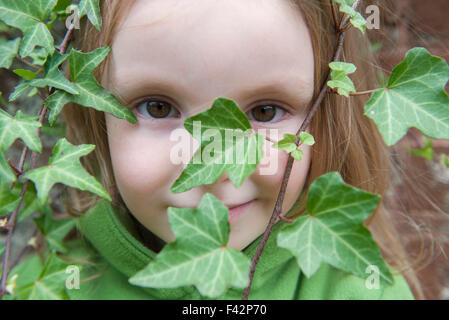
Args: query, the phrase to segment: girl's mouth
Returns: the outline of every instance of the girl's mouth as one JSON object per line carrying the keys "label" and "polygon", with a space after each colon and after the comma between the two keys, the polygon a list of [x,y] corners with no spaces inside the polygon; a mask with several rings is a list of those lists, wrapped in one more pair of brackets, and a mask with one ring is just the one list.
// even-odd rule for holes
{"label": "girl's mouth", "polygon": [[233,222],[241,216],[251,205],[255,200],[251,200],[251,201],[244,203],[240,205],[229,208],[229,222],[231,223]]}

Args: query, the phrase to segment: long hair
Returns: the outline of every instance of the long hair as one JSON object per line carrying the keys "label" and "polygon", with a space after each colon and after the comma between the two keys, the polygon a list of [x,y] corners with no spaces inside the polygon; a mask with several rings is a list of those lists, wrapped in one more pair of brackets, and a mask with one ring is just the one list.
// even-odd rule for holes
{"label": "long hair", "polygon": [[[328,92],[311,123],[310,129],[316,140],[313,150],[309,176],[304,187],[304,196],[300,197],[296,209],[290,217],[295,217],[304,213],[306,196],[312,182],[321,175],[331,171],[338,171],[347,183],[363,190],[385,196],[389,186],[389,176],[395,168],[389,155],[389,150],[384,143],[375,123],[363,114],[363,108],[368,97],[358,96],[347,98]],[[68,139],[76,144],[87,143],[96,145],[95,151],[83,159],[83,163],[90,172],[100,178],[103,185],[110,194],[115,205],[125,207],[115,183],[108,146],[104,113],[90,108],[85,108],[72,104],[65,107],[64,114],[67,125]],[[309,29],[314,52],[315,70],[314,92],[316,97],[327,78],[329,70],[328,64],[333,56],[337,40],[329,0],[289,0],[292,10],[300,10]],[[416,298],[424,298],[420,284],[402,243],[401,239],[383,202],[379,206],[370,218],[366,221],[366,225],[372,233],[387,263],[405,276]],[[85,52],[107,45],[111,46],[116,31],[136,0],[103,0],[101,9],[103,25],[99,33],[90,25],[84,25],[76,35],[76,46]],[[359,91],[379,87],[375,60],[370,50],[368,38],[353,28],[347,31],[344,47],[343,59],[356,65],[358,69],[351,77]],[[96,202],[72,190],[71,205],[78,211],[83,212]],[[98,78],[104,72],[109,60],[107,58],[93,74]]]}

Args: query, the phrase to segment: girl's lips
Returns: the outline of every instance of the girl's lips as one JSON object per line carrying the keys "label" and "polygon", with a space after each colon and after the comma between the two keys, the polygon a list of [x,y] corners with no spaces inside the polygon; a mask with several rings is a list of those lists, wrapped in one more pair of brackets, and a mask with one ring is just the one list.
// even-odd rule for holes
{"label": "girl's lips", "polygon": [[235,207],[229,208],[229,222],[231,223],[240,217],[251,205],[255,200],[252,200],[250,201]]}

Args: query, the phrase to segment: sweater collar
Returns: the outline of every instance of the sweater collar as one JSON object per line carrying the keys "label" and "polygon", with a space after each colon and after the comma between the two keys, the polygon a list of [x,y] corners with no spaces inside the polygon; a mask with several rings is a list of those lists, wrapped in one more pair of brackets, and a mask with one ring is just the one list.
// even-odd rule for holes
{"label": "sweater collar", "polygon": [[[100,254],[113,266],[128,278],[143,268],[155,258],[157,253],[151,250],[143,244],[141,237],[129,213],[122,211],[103,200],[83,215],[79,221],[79,230],[91,243]],[[277,247],[276,237],[284,222],[278,221],[275,225],[259,260],[254,277],[251,292],[263,286],[263,276],[281,265],[294,258],[287,250]],[[156,299],[198,299],[202,298],[193,286],[172,289],[163,289],[143,288]],[[242,251],[248,258],[252,258],[262,237],[262,234]],[[243,290],[231,289],[227,292],[237,299],[240,299]]]}

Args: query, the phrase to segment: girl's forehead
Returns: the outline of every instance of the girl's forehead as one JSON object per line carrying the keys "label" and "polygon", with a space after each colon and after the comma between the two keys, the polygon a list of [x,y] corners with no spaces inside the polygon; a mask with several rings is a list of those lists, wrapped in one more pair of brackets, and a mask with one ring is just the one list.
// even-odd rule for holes
{"label": "girl's forehead", "polygon": [[305,25],[299,9],[287,0],[191,0],[136,0],[127,16],[123,17],[123,23],[117,33],[116,37],[123,37],[138,32],[140,36],[159,38],[188,38],[199,37],[199,40],[210,40],[207,38],[214,38],[216,43],[220,43],[221,38],[246,38],[259,39],[260,41],[273,40],[279,35],[283,35],[280,40],[288,40],[288,34],[296,34],[307,29]]}
{"label": "girl's forehead", "polygon": [[313,51],[308,30],[298,9],[291,6],[288,0],[193,0],[189,1],[167,0],[137,0],[115,36],[112,47],[111,80],[120,90],[122,86],[134,87],[136,82],[142,82],[142,76],[146,79],[170,80],[168,75],[176,75],[176,79],[170,79],[192,92],[210,87],[210,80],[214,79],[215,94],[233,91],[229,86],[243,86],[256,80],[262,85],[268,85],[273,78],[285,82],[308,84],[313,88]]}
{"label": "girl's forehead", "polygon": [[191,0],[187,1],[183,0],[135,0],[131,10],[125,19],[127,27],[141,26],[142,24],[153,25],[166,22],[170,20],[180,23],[190,22],[191,23],[200,23],[210,20],[215,21],[218,15],[229,21],[234,21],[243,18],[250,21],[257,16],[262,16],[267,19],[274,19],[279,18],[279,14],[286,14],[294,18],[297,14],[298,9],[290,0]]}

